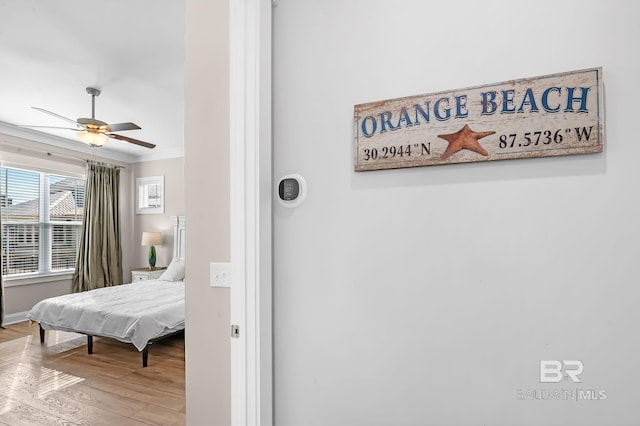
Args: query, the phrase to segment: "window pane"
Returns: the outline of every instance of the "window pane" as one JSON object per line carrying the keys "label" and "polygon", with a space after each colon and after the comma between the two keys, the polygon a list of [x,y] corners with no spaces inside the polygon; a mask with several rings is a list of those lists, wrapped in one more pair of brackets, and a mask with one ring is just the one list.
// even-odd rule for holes
{"label": "window pane", "polygon": [[39,213],[40,173],[25,170],[8,168],[2,168],[2,172],[0,175],[0,183],[2,188],[0,194],[2,202],[2,215],[3,223],[13,222],[17,221],[24,222],[38,222]]}
{"label": "window pane", "polygon": [[69,221],[78,222],[82,220],[82,213],[84,205],[84,181],[80,179],[66,177],[62,176],[50,175],[49,179],[50,187],[49,205],[50,221]]}
{"label": "window pane", "polygon": [[4,275],[20,274],[37,272],[39,264],[39,224],[3,224],[2,228],[4,236],[2,240],[3,270]]}
{"label": "window pane", "polygon": [[76,257],[80,239],[81,229],[81,225],[53,225],[52,230],[52,260],[51,271],[57,271],[75,268]]}
{"label": "window pane", "polygon": [[0,196],[2,204],[2,229],[3,273],[7,275],[38,272],[39,266],[39,210],[40,174],[36,172],[9,168],[2,168],[0,174]]}
{"label": "window pane", "polygon": [[141,186],[140,190],[142,195],[139,201],[139,208],[143,209],[152,208],[157,208],[161,206],[161,195],[162,190],[160,184],[146,184]]}

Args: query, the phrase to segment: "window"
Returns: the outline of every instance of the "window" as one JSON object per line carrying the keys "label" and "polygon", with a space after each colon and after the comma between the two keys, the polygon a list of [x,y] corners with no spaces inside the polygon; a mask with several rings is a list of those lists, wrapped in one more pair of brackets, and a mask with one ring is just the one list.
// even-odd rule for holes
{"label": "window", "polygon": [[80,238],[84,200],[84,179],[24,169],[2,166],[0,170],[0,199],[2,211],[2,248],[3,276],[8,277],[45,274],[74,270]]}
{"label": "window", "polygon": [[136,179],[136,214],[164,214],[164,176],[156,176],[154,177],[142,177]]}

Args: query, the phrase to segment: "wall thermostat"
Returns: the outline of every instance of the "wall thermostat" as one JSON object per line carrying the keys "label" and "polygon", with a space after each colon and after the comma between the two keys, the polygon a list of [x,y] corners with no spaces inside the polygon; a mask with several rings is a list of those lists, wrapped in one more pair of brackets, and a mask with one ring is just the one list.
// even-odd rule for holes
{"label": "wall thermostat", "polygon": [[306,192],[307,192],[305,179],[301,175],[295,174],[289,174],[280,178],[278,186],[278,197],[280,204],[286,207],[296,207],[302,203],[306,197]]}

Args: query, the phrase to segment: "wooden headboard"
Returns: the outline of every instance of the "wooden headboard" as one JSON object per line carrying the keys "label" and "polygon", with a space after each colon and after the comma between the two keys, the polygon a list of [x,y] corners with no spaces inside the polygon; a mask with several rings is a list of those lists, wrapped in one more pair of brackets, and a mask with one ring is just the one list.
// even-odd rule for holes
{"label": "wooden headboard", "polygon": [[174,233],[173,259],[185,259],[185,238],[186,234],[185,227],[185,215],[179,216],[172,216],[171,219],[173,223]]}

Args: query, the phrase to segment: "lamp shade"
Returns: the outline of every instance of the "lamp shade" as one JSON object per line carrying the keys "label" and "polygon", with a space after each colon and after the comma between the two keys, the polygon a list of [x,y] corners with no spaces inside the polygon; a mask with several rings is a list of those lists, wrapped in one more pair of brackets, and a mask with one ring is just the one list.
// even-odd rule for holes
{"label": "lamp shade", "polygon": [[162,243],[162,233],[160,232],[143,232],[141,245],[144,246],[148,246],[161,245]]}
{"label": "lamp shade", "polygon": [[85,143],[91,146],[102,146],[110,139],[106,135],[102,133],[85,131],[77,132],[77,137]]}

